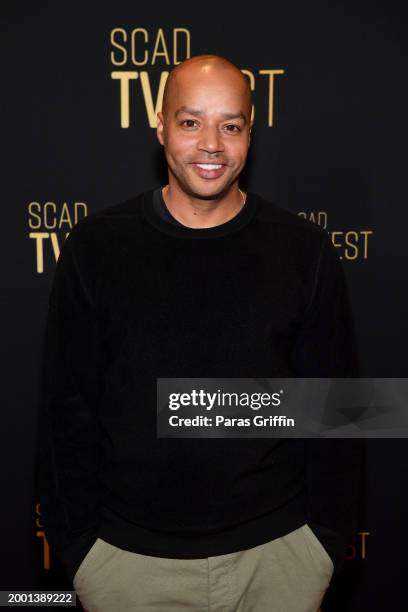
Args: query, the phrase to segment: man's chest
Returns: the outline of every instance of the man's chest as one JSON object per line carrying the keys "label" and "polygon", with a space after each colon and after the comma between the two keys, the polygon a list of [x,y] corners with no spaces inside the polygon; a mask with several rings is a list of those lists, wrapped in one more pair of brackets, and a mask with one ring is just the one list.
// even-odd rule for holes
{"label": "man's chest", "polygon": [[166,254],[149,251],[126,251],[127,257],[117,258],[117,263],[104,280],[103,318],[105,339],[113,356],[125,354],[135,360],[150,359],[169,372],[184,368],[182,375],[187,376],[186,369],[199,369],[201,364],[206,364],[207,371],[253,372],[266,367],[285,356],[294,340],[299,322],[310,298],[310,288],[300,266],[289,257],[266,257],[258,250],[242,252],[219,252],[197,248],[173,250]]}

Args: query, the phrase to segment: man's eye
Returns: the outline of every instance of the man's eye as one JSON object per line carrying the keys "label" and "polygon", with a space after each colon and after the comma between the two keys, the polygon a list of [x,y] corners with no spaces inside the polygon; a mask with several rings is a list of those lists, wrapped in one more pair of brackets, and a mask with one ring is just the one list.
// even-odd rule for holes
{"label": "man's eye", "polygon": [[[241,129],[238,125],[234,124],[228,124],[227,126],[226,124],[227,131],[233,132],[237,131],[241,131]],[[186,120],[181,121],[181,125],[185,126],[186,127],[194,127],[194,124],[196,124],[195,120],[188,119]]]}
{"label": "man's eye", "polygon": [[[188,123],[188,122],[193,124],[196,122],[193,120],[187,119],[189,120],[183,120],[181,123],[182,125]],[[185,126],[188,127],[193,127],[191,126]]]}

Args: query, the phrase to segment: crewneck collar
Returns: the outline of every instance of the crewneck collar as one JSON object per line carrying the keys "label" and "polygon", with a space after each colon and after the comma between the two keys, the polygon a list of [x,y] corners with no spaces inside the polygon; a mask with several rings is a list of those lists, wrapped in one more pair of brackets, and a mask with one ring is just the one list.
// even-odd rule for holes
{"label": "crewneck collar", "polygon": [[248,224],[255,214],[258,207],[258,199],[256,194],[251,192],[247,192],[246,202],[237,214],[229,220],[221,224],[207,228],[191,228],[180,223],[176,224],[170,223],[158,215],[153,205],[153,194],[157,190],[153,189],[144,194],[142,205],[142,213],[151,225],[153,225],[157,230],[177,238],[192,239],[196,238],[200,239],[217,238],[236,232]]}

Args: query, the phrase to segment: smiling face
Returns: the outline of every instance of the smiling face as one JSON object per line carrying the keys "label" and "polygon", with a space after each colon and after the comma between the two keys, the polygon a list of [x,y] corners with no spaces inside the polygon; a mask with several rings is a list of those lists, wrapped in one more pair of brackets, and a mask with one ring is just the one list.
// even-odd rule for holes
{"label": "smiling face", "polygon": [[250,141],[251,121],[251,96],[246,77],[233,65],[226,61],[214,60],[213,56],[201,59],[192,58],[176,68],[168,78],[163,104],[163,111],[158,113],[157,136],[164,149],[169,171],[169,185],[193,197],[207,199],[221,197],[226,194],[234,183],[238,184],[238,177],[245,165]]}

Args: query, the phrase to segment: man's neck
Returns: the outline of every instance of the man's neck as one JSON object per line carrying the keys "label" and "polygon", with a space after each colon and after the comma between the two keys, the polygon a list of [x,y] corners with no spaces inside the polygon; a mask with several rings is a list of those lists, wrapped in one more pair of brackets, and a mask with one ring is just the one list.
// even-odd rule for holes
{"label": "man's neck", "polygon": [[193,198],[184,192],[168,184],[162,189],[162,193],[165,204],[172,216],[178,221],[184,225],[191,228],[207,228],[220,225],[228,221],[237,215],[244,205],[246,200],[246,195],[237,186],[225,197],[210,200],[197,198]]}

